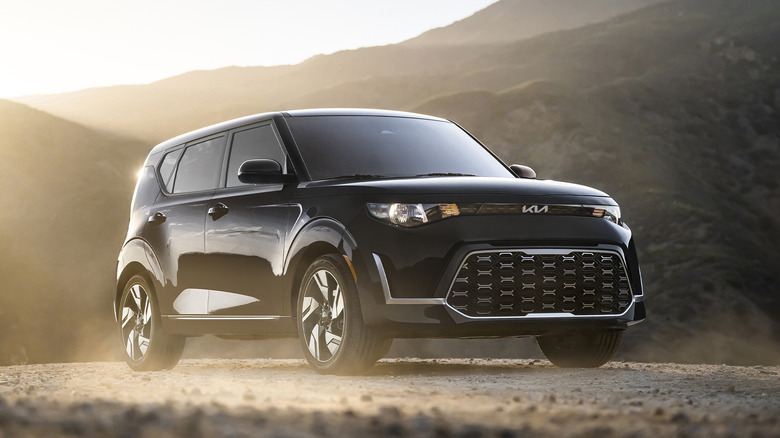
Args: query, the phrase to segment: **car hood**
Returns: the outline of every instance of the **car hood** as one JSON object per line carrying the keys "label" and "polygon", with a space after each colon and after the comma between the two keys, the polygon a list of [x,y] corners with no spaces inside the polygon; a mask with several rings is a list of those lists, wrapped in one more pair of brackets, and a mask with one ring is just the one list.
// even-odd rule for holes
{"label": "car hood", "polygon": [[299,195],[306,196],[349,194],[356,194],[360,193],[368,195],[377,202],[385,202],[385,198],[391,198],[397,202],[427,202],[435,198],[438,202],[467,201],[516,202],[520,201],[554,203],[566,203],[591,202],[604,205],[614,204],[607,194],[591,187],[558,181],[514,178],[480,177],[417,177],[413,178],[403,178],[348,180],[329,180],[299,184]]}

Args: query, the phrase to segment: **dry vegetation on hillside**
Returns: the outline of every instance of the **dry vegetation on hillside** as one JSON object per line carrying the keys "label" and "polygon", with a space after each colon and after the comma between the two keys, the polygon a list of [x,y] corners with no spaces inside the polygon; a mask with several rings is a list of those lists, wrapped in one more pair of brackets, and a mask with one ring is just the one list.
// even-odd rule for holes
{"label": "dry vegetation on hillside", "polygon": [[0,260],[2,279],[0,290],[0,364],[34,361],[66,361],[94,357],[105,357],[105,351],[114,345],[110,292],[117,250],[123,238],[135,174],[140,165],[143,145],[137,142],[104,135],[16,103],[0,100],[0,185],[3,189],[0,193],[0,236],[3,245]]}

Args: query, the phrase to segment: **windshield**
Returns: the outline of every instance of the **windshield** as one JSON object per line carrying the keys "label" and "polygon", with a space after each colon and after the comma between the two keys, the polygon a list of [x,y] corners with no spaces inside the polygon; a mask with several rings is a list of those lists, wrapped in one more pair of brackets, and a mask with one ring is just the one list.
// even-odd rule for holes
{"label": "windshield", "polygon": [[313,180],[347,177],[358,178],[373,178],[413,176],[455,176],[460,175],[502,177],[514,177],[509,171],[483,147],[455,124],[445,121],[379,116],[309,116],[288,118],[287,122]]}

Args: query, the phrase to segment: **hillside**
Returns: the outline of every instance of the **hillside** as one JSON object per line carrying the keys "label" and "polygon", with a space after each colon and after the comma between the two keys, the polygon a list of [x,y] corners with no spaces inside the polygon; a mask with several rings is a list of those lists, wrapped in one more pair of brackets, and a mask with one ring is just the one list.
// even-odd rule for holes
{"label": "hillside", "polygon": [[107,130],[129,136],[135,136],[154,143],[187,131],[243,115],[279,109],[336,84],[357,82],[380,75],[398,76],[431,74],[452,69],[461,61],[461,50],[456,47],[439,48],[432,51],[406,48],[398,46],[383,46],[340,52],[326,56],[316,56],[298,65],[273,67],[229,67],[208,71],[194,71],[146,85],[128,85],[96,88],[54,95],[32,96],[16,100],[98,130]]}
{"label": "hillside", "polygon": [[480,45],[513,42],[551,32],[576,28],[589,24],[597,23],[665,0],[515,0],[497,2],[467,18],[442,28],[433,29],[403,43],[403,45],[417,47]]}
{"label": "hillside", "polygon": [[[494,65],[482,65],[479,58],[502,46],[490,43],[513,41],[547,32],[598,21],[661,0],[503,0],[468,18],[445,28],[435,30],[401,44],[344,51],[325,56],[315,56],[298,65],[270,67],[230,67],[209,71],[194,71],[146,85],[130,85],[96,88],[61,94],[24,97],[18,101],[97,130],[107,130],[155,143],[187,131],[235,117],[272,110],[317,106],[363,106],[393,108],[411,107],[432,96],[485,86],[495,79]],[[516,68],[501,66],[499,74],[512,77]],[[489,25],[490,35],[482,35],[479,30]],[[517,84],[512,78],[505,86]],[[469,44],[462,44],[461,40],[469,40]]]}
{"label": "hillside", "polygon": [[[508,161],[534,165],[540,176],[590,184],[608,191],[621,203],[627,220],[636,230],[648,295],[650,320],[635,330],[635,344],[623,346],[629,357],[650,360],[737,362],[779,361],[780,323],[780,266],[775,253],[780,240],[780,195],[775,175],[780,167],[780,64],[780,5],[769,1],[694,1],[662,4],[595,25],[481,49],[468,65],[478,67],[452,74],[372,78],[344,84],[305,97],[296,104],[371,106],[372,102],[383,101],[400,108],[443,116],[459,121]],[[426,95],[437,95],[425,103],[417,103]]]}
{"label": "hillside", "polygon": [[17,103],[0,99],[0,186],[4,188],[0,193],[0,227],[2,279],[0,286],[0,364],[62,360],[101,356],[99,346],[114,329],[110,315],[112,279],[116,256],[126,221],[134,174],[141,165],[145,150],[136,142],[98,133]]}
{"label": "hillside", "polygon": [[[636,233],[647,293],[649,319],[626,336],[620,354],[634,360],[734,363],[780,363],[780,263],[776,249],[780,244],[780,193],[777,176],[780,160],[780,3],[772,0],[678,0],[642,9],[599,23],[508,42],[456,46],[406,44],[362,49],[315,57],[296,66],[236,68],[190,73],[143,86],[94,89],[63,95],[30,97],[24,101],[93,127],[143,138],[150,144],[180,132],[245,114],[283,108],[350,106],[412,110],[452,118],[475,134],[507,161],[532,165],[541,177],[586,183],[609,192],[621,205],[626,219]],[[468,40],[483,24],[470,23],[498,10],[505,23],[526,19],[514,2],[505,0],[445,30]],[[125,216],[128,198],[106,192],[102,210]],[[95,263],[114,259],[115,247],[94,255]],[[113,240],[121,240],[122,224],[111,230]],[[56,134],[41,144],[60,144]],[[544,4],[566,5],[568,0],[554,0]],[[426,346],[435,352],[439,344],[433,340]]]}
{"label": "hillside", "polygon": [[[776,258],[780,237],[780,193],[776,176],[780,163],[780,62],[780,29],[777,25],[780,8],[770,2],[722,2],[685,1],[653,8],[604,24],[571,32],[579,43],[575,51],[554,54],[562,63],[545,58],[531,68],[556,80],[535,80],[498,92],[466,92],[432,100],[415,109],[459,120],[511,162],[523,162],[540,169],[543,177],[571,179],[606,189],[619,201],[638,238],[650,309],[649,323],[638,329],[653,346],[634,353],[646,361],[672,356],[677,360],[778,360],[777,343],[780,338],[780,261]],[[522,58],[543,44],[560,47],[549,40],[569,37],[565,34],[523,42],[507,48],[493,59]],[[575,68],[578,74],[567,77],[565,72]],[[643,54],[641,62],[628,54]],[[599,59],[588,65],[585,59]],[[490,109],[475,113],[473,108]],[[651,32],[656,38],[642,37]],[[590,78],[588,87],[582,77]]]}

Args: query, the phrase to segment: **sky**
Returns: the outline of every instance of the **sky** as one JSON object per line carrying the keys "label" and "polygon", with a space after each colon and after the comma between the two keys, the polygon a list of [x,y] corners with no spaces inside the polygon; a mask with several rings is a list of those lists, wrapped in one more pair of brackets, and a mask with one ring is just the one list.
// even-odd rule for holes
{"label": "sky", "polygon": [[312,56],[348,49],[401,42],[432,28],[444,26],[470,15],[498,0],[132,0],[0,0],[0,98],[61,92],[108,85],[147,83],[196,69],[213,69],[228,66],[266,66],[298,63]]}

